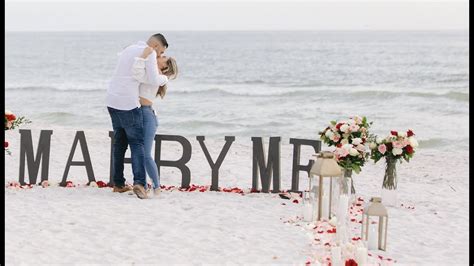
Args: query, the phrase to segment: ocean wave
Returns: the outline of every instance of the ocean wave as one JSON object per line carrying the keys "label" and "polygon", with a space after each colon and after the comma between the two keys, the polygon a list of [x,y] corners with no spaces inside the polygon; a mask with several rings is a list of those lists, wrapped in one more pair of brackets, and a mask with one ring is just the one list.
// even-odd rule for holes
{"label": "ocean wave", "polygon": [[272,128],[283,127],[288,124],[285,123],[274,121],[265,122],[257,124],[250,124],[231,122],[216,121],[204,120],[189,120],[187,121],[175,122],[170,126],[181,128],[179,127],[186,128],[211,128],[215,129],[218,128],[222,129],[251,128]]}
{"label": "ocean wave", "polygon": [[86,93],[95,92],[105,92],[105,88],[94,88],[90,87],[76,88],[64,87],[60,88],[51,86],[10,86],[5,88],[7,90],[15,91],[30,92],[88,92]]}
{"label": "ocean wave", "polygon": [[463,92],[451,91],[443,93],[429,92],[415,92],[413,91],[409,92],[395,91],[397,92],[383,90],[379,91],[371,90],[361,91],[349,92],[351,95],[361,97],[370,97],[385,98],[389,98],[403,96],[419,97],[426,98],[444,98],[464,102],[469,102],[469,92]]}

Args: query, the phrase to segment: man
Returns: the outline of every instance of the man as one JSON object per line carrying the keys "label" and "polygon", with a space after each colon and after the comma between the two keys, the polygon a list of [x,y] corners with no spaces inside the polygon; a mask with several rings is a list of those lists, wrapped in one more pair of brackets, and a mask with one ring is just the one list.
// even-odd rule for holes
{"label": "man", "polygon": [[155,34],[149,38],[147,42],[142,41],[127,47],[120,54],[117,67],[108,87],[107,94],[107,107],[111,118],[114,134],[113,157],[113,178],[114,186],[113,191],[122,193],[131,190],[132,188],[125,186],[124,169],[124,157],[128,144],[131,150],[132,169],[134,177],[133,187],[133,192],[141,199],[148,198],[145,190],[146,182],[143,122],[143,116],[139,99],[139,85],[141,84],[132,77],[132,67],[135,57],[139,57],[147,46],[151,47],[155,50],[146,58],[146,65],[147,83],[158,86],[166,85],[167,79],[159,75],[156,56],[163,54],[168,45],[167,41],[162,34]]}

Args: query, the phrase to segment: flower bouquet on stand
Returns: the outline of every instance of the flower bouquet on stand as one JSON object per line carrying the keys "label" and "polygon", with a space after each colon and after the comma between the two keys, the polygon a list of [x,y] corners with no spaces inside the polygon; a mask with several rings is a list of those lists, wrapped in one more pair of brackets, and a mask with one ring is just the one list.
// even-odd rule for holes
{"label": "flower bouquet on stand", "polygon": [[[5,119],[4,117],[5,125],[5,131],[8,130],[12,130],[18,127],[23,124],[31,123],[32,122],[24,117],[15,117],[17,116],[10,111],[6,110],[5,111]],[[4,146],[5,152],[9,155],[11,155],[11,152],[9,150],[9,143],[6,141],[4,141]]]}
{"label": "flower bouquet on stand", "polygon": [[396,169],[397,162],[404,160],[407,162],[412,158],[418,145],[418,143],[414,136],[415,135],[411,129],[406,132],[391,131],[390,135],[384,138],[376,137],[375,142],[371,142],[369,145],[371,152],[370,158],[376,163],[381,159],[385,157],[386,165],[382,188],[382,200],[384,205],[391,206],[397,206],[397,185],[398,181]]}
{"label": "flower bouquet on stand", "polygon": [[346,121],[331,121],[329,126],[319,133],[322,141],[329,146],[335,146],[335,156],[338,163],[342,168],[343,172],[340,183],[341,184],[340,189],[342,194],[355,194],[355,190],[352,177],[352,172],[360,173],[362,167],[368,158],[369,154],[367,152],[366,144],[368,143],[369,135],[369,128],[373,122],[368,122],[366,117],[355,116]]}

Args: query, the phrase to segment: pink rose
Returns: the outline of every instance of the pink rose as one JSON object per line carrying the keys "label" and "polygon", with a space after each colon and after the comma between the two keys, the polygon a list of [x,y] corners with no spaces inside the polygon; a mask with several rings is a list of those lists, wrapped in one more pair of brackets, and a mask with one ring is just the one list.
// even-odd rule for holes
{"label": "pink rose", "polygon": [[386,145],[384,144],[382,144],[378,146],[378,150],[381,154],[385,154],[385,153],[387,149]]}
{"label": "pink rose", "polygon": [[351,126],[350,124],[349,130],[352,132],[356,132],[358,131],[360,127],[356,124],[352,124]]}
{"label": "pink rose", "polygon": [[404,147],[405,146],[403,141],[396,141],[391,144],[393,144],[393,148],[398,148],[400,149]]}

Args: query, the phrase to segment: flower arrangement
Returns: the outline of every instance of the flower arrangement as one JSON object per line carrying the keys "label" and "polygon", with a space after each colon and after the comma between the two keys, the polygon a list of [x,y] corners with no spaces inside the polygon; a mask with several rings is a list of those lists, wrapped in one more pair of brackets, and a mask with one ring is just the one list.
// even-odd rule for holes
{"label": "flower arrangement", "polygon": [[407,130],[409,131],[403,132],[391,131],[390,135],[384,138],[376,137],[375,142],[371,142],[369,145],[371,152],[371,160],[372,158],[376,164],[379,160],[384,157],[399,160],[403,159],[408,162],[414,156],[415,150],[418,146],[418,143],[414,136],[416,134],[411,130]]}
{"label": "flower arrangement", "polygon": [[412,158],[418,145],[414,132],[411,129],[405,132],[398,132],[392,130],[388,136],[384,138],[378,137],[375,138],[375,142],[371,142],[369,145],[371,152],[370,158],[376,163],[381,159],[385,157],[386,161],[386,166],[384,179],[382,187],[389,190],[393,190],[397,188],[396,162],[400,161],[401,163],[404,159],[407,163]]}
{"label": "flower arrangement", "polygon": [[[5,125],[5,130],[12,130],[18,127],[23,124],[30,123],[32,122],[24,117],[15,117],[17,116],[10,111],[6,110],[5,111],[5,119],[4,117]],[[5,152],[9,155],[11,155],[11,152],[9,150],[9,143],[6,141],[4,141],[4,146]]]}
{"label": "flower arrangement", "polygon": [[357,173],[361,172],[361,168],[367,160],[369,155],[367,152],[366,144],[369,137],[369,128],[373,122],[368,122],[366,117],[357,116],[350,117],[348,121],[331,121],[329,126],[319,133],[320,135],[320,139],[329,146],[335,146],[335,156],[338,163],[342,168],[352,170]]}

